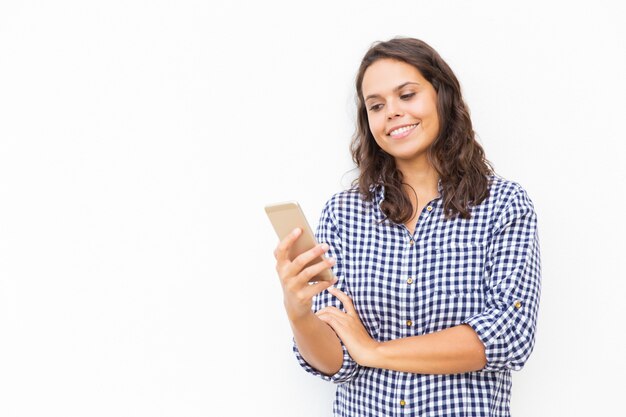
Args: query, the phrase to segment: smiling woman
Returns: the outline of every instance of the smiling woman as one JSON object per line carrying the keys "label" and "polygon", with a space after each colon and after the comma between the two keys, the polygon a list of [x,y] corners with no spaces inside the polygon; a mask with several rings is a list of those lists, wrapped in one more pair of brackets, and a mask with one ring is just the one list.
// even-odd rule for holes
{"label": "smiling woman", "polygon": [[[477,142],[459,84],[451,69],[431,47],[417,39],[399,38],[373,45],[363,58],[356,80],[358,119],[351,150],[360,175],[351,189],[333,195],[323,209],[316,236],[321,244],[291,260],[288,251],[301,234],[297,230],[281,242],[275,252],[285,305],[294,336],[294,351],[304,370],[338,384],[334,409],[335,416],[419,415],[424,416],[510,416],[511,370],[521,369],[533,349],[540,290],[540,267],[536,217],[533,206],[522,186],[495,175]],[[334,281],[309,284],[309,278],[330,267],[336,277]],[[312,259],[326,253],[331,256],[324,262],[306,267]]]}
{"label": "smiling woman", "polygon": [[[364,71],[361,85],[367,110],[369,131],[373,137],[379,150],[392,157],[399,172],[428,172],[433,178],[436,174],[430,167],[428,152],[439,133],[439,119],[437,109],[437,94],[434,88],[413,65],[394,59],[380,59],[373,63]],[[417,197],[409,202],[416,210],[405,211],[411,214],[412,218],[397,218],[398,222],[405,223],[410,230],[414,229],[417,219],[414,215],[422,209]],[[431,188],[429,196],[423,195],[422,202],[436,197],[436,190]],[[382,88],[383,92],[368,93]],[[365,184],[368,188],[372,184]]]}
{"label": "smiling woman", "polygon": [[[365,101],[368,112],[369,127],[378,146],[383,150],[394,157],[397,163],[412,165],[428,164],[426,152],[437,136],[439,129],[437,106],[437,94],[433,87],[420,73],[416,68],[401,61],[386,59],[380,59],[367,68],[363,78],[363,93],[366,97]],[[377,88],[384,88],[384,93],[367,94]]]}
{"label": "smiling woman", "polygon": [[[357,129],[352,145],[353,159],[360,169],[359,190],[369,200],[373,199],[372,186],[382,182],[386,185],[386,198],[383,204],[390,218],[397,222],[405,222],[416,215],[415,191],[410,188],[412,181],[405,176],[414,176],[416,172],[428,172],[431,178],[439,177],[446,192],[443,196],[445,213],[447,217],[457,214],[464,218],[469,218],[469,207],[483,201],[488,195],[488,177],[493,171],[485,156],[482,148],[475,138],[469,111],[462,97],[460,84],[451,69],[435,50],[422,41],[415,39],[395,39],[388,42],[382,42],[371,48],[363,59],[356,80],[358,114]],[[429,140],[421,158],[414,162],[423,167],[409,168],[405,158],[398,159],[380,144],[385,137],[379,129],[412,122],[411,117],[421,124],[422,140]],[[383,97],[377,92],[371,92],[372,85],[396,89],[397,96],[395,102],[387,103],[387,112],[383,111],[385,102],[375,102]],[[395,110],[401,111],[385,120]],[[381,108],[383,114],[377,114]]]}

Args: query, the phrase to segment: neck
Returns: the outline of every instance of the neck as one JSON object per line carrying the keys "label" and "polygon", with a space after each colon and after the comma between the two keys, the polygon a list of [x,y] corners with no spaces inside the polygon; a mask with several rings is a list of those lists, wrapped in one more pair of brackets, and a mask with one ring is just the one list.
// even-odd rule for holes
{"label": "neck", "polygon": [[403,175],[403,182],[411,186],[416,191],[418,195],[438,195],[438,184],[439,176],[437,172],[430,163],[414,164],[406,164],[401,161],[396,161],[396,165]]}

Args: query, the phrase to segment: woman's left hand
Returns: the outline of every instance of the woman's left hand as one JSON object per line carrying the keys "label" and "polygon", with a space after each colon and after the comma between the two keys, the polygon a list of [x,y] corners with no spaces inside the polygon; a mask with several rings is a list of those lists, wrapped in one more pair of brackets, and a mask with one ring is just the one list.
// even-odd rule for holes
{"label": "woman's left hand", "polygon": [[334,296],[342,302],[345,312],[333,306],[329,306],[319,310],[316,314],[319,318],[330,326],[345,345],[352,358],[360,365],[366,366],[373,361],[375,350],[379,343],[371,338],[361,321],[354,307],[352,300],[345,293],[334,287],[326,289]]}

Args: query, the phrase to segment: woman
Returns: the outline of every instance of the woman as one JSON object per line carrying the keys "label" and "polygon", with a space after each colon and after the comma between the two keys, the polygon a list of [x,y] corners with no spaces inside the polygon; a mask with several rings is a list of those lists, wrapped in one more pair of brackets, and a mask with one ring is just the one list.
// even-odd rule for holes
{"label": "woman", "polygon": [[[511,370],[520,370],[533,349],[540,290],[540,265],[535,213],[529,197],[519,185],[495,176],[474,136],[471,121],[457,79],[449,67],[429,45],[417,39],[399,38],[373,45],[363,59],[356,80],[358,111],[357,129],[352,144],[352,156],[361,173],[353,188],[330,197],[322,213],[316,236],[322,244],[290,261],[287,252],[300,233],[298,229],[280,243],[275,252],[287,314],[294,333],[294,351],[305,370],[338,384],[334,409],[335,416],[371,416],[404,415],[435,416],[509,416]],[[335,282],[306,283],[310,277],[332,266]],[[329,255],[323,263],[304,268],[311,259],[325,253]]]}

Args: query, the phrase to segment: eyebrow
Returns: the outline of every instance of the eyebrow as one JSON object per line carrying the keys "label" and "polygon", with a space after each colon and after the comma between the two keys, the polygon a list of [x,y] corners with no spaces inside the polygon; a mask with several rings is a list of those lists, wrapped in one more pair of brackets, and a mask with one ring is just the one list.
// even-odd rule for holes
{"label": "eyebrow", "polygon": [[[397,91],[401,89],[410,84],[420,85],[420,83],[416,82],[412,82],[408,81],[410,82],[406,82],[394,88],[393,91]],[[366,97],[365,97],[364,101],[366,101],[372,98],[377,98],[381,96],[377,94],[373,94]]]}

